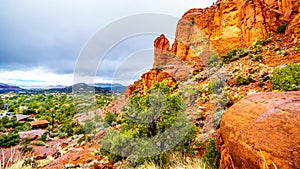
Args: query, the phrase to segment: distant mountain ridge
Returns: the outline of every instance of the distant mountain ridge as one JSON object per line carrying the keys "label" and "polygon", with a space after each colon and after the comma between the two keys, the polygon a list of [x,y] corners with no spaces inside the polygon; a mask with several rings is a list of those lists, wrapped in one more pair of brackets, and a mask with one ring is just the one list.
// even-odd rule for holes
{"label": "distant mountain ridge", "polygon": [[1,83],[0,84],[0,93],[5,93],[13,91],[19,91],[17,92],[21,91],[25,91],[26,89],[21,88],[17,86],[7,84]]}
{"label": "distant mountain ridge", "polygon": [[104,83],[94,83],[96,84],[92,84],[92,86],[100,87],[111,91],[121,92],[125,92],[126,88],[127,87],[120,84],[116,84]]}
{"label": "distant mountain ridge", "polygon": [[1,83],[0,84],[0,93],[17,92],[37,93],[44,92],[57,92],[72,93],[74,87],[76,89],[82,88],[86,88],[93,87],[96,93],[109,92],[123,92],[126,90],[126,86],[124,86],[120,84],[100,83],[90,84],[90,85],[83,83],[73,84],[75,85],[69,86],[64,86],[60,85],[43,87],[33,88],[29,88],[25,89],[21,87],[7,84]]}

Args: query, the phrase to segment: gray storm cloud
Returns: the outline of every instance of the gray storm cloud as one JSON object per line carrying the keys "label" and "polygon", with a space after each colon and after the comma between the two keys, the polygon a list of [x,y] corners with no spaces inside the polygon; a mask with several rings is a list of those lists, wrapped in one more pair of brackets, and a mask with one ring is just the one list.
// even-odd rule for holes
{"label": "gray storm cloud", "polygon": [[[72,74],[79,54],[81,50],[92,35],[100,29],[113,22],[121,18],[135,14],[146,13],[162,13],[171,15],[179,18],[189,9],[195,7],[205,7],[211,5],[213,1],[199,0],[190,0],[174,2],[174,0],[166,0],[162,1],[156,0],[151,1],[129,0],[112,0],[108,1],[96,0],[30,0],[25,1],[9,0],[1,1],[0,10],[0,69],[7,71],[33,69],[36,67],[41,67],[51,72],[58,74]],[[122,60],[133,52],[138,48],[149,49],[153,48],[153,42],[157,34],[147,36],[139,37],[133,40],[125,42],[118,46],[107,55],[104,63],[99,68],[98,74],[104,78],[108,78],[114,74],[114,66],[119,65]],[[152,57],[147,51],[148,55],[142,54],[146,61],[145,68],[152,64]],[[128,72],[132,71],[132,66],[128,66]],[[106,38],[108,42],[110,39],[113,33]],[[97,47],[101,48],[101,44],[97,44]],[[127,71],[124,66],[123,72]]]}

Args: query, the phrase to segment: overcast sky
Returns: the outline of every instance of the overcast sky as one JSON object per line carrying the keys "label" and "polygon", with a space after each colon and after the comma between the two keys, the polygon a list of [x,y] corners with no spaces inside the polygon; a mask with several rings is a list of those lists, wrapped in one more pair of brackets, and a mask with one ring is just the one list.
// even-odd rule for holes
{"label": "overcast sky", "polygon": [[[64,85],[71,85],[73,82],[73,73],[76,62],[81,50],[90,38],[98,31],[110,24],[122,18],[136,14],[151,13],[167,14],[179,18],[188,10],[192,8],[203,8],[211,5],[214,0],[109,0],[107,1],[99,0],[1,0],[0,13],[0,83],[5,83],[23,86]],[[130,44],[149,50],[141,52],[142,59],[135,59],[128,62],[128,66],[123,66],[122,71],[125,75],[128,67],[127,77],[133,80],[137,78],[143,71],[147,71],[151,66],[153,61],[153,54],[150,49],[153,49],[153,40],[159,35],[153,34],[130,40],[113,51],[106,57],[106,61],[95,79],[96,82],[111,82],[111,77],[116,71],[114,67],[124,61],[124,58],[135,55],[122,50],[130,48]],[[136,62],[140,64],[143,60],[145,62],[137,70],[132,70]],[[124,84],[129,83],[124,81],[115,81]],[[132,73],[129,71],[134,71],[137,73]]]}

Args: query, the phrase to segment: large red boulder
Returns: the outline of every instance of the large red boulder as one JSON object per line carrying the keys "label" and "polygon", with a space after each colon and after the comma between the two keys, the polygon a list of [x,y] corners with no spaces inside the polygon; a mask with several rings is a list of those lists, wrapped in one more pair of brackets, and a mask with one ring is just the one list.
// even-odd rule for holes
{"label": "large red boulder", "polygon": [[223,139],[231,157],[235,168],[243,168],[248,169],[252,168],[287,169],[293,169],[300,168],[300,91],[295,92],[269,93],[258,93],[250,95],[246,97],[234,105],[223,115],[220,128]]}

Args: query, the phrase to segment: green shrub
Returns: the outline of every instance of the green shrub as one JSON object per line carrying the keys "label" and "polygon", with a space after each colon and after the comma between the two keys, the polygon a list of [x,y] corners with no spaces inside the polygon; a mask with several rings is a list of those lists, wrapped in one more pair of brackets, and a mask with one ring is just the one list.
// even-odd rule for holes
{"label": "green shrub", "polygon": [[220,155],[219,151],[218,151],[216,143],[216,139],[214,138],[210,138],[206,144],[206,151],[203,156],[203,162],[209,166],[214,169],[217,169],[219,165]]}
{"label": "green shrub", "polygon": [[21,147],[20,145],[19,150],[24,151],[22,152],[27,152],[31,151],[33,147],[31,145],[30,147],[31,139],[28,137],[24,138],[24,139],[21,143]]}
{"label": "green shrub", "polygon": [[0,96],[0,109],[3,109],[4,105],[4,102],[2,98]]}
{"label": "green shrub", "polygon": [[268,35],[264,40],[262,44],[264,47],[266,45],[271,41],[272,33],[269,33]]}
{"label": "green shrub", "polygon": [[73,133],[74,132],[73,127],[70,122],[65,122],[62,127],[62,131],[68,135],[69,136],[71,136]]}
{"label": "green shrub", "polygon": [[226,101],[225,106],[229,108],[230,107],[234,104],[234,101],[232,97],[230,96],[232,95],[226,94]]}
{"label": "green shrub", "polygon": [[287,50],[283,50],[279,53],[283,55],[281,56],[288,56],[289,54]]}
{"label": "green shrub", "polygon": [[45,134],[43,134],[38,140],[45,142],[47,141],[47,135]]}
{"label": "green shrub", "polygon": [[258,39],[255,43],[254,46],[262,46],[263,44],[263,42],[262,41]]}
{"label": "green shrub", "polygon": [[285,33],[287,25],[285,24],[281,25],[277,27],[277,32],[280,33]]}
{"label": "green shrub", "polygon": [[31,128],[29,123],[27,122],[25,123],[18,123],[18,125],[13,126],[16,128],[13,130],[18,131],[20,132],[21,131],[29,131],[33,129]]}
{"label": "green shrub", "polygon": [[283,68],[276,68],[273,72],[271,77],[272,87],[273,90],[286,91],[288,91],[299,90],[300,82],[300,64],[289,64]]}
{"label": "green shrub", "polygon": [[81,125],[77,125],[79,126],[76,126],[75,130],[74,128],[74,133],[75,135],[84,134],[85,132],[82,126]]}
{"label": "green shrub", "polygon": [[251,67],[249,70],[250,75],[251,74],[258,73],[259,71],[259,67],[254,67],[256,68]]}
{"label": "green shrub", "polygon": [[[168,155],[170,152],[175,151],[186,153],[191,150],[190,144],[193,140],[197,131],[197,127],[193,124],[187,126],[189,123],[181,111],[183,106],[183,101],[181,97],[178,93],[172,95],[172,89],[163,84],[160,83],[155,85],[152,89],[150,89],[146,95],[139,95],[139,94],[131,96],[126,107],[121,114],[123,119],[120,132],[112,129],[107,132],[101,143],[101,148],[100,150],[101,154],[107,156],[110,160],[115,162],[130,156],[134,153],[139,158],[133,159],[127,159],[131,166],[137,166],[142,164],[147,161],[153,161],[160,166],[164,166]],[[162,152],[170,145],[169,142],[173,139],[172,137],[180,135],[183,129],[187,128],[188,131],[182,140],[169,151],[161,154],[150,157],[143,157],[149,152]],[[172,135],[164,136],[162,133],[171,128],[172,126]],[[138,142],[132,138],[139,138]],[[160,141],[155,143],[152,139]],[[144,145],[143,149],[138,145]]]}
{"label": "green shrub", "polygon": [[183,88],[181,93],[182,93],[181,95],[183,99],[183,101],[186,105],[196,103],[196,99],[197,100],[199,95],[203,92],[201,88],[198,87],[200,86],[194,85],[188,85]]}
{"label": "green shrub", "polygon": [[111,126],[112,122],[116,122],[116,115],[110,112],[107,112],[104,119],[109,126],[110,124]]}
{"label": "green shrub", "polygon": [[21,145],[28,144],[30,144],[31,140],[29,137],[28,137],[24,138],[24,139],[21,143]]}
{"label": "green shrub", "polygon": [[244,98],[246,96],[242,95],[239,95],[235,98],[238,100],[240,100]]}
{"label": "green shrub", "polygon": [[0,137],[0,146],[9,147],[15,145],[19,142],[20,138],[19,134],[16,132],[12,132],[7,134],[2,134]]}
{"label": "green shrub", "polygon": [[208,85],[208,92],[211,94],[218,94],[222,92],[224,87],[224,85],[221,80],[214,79],[210,81]]}
{"label": "green shrub", "polygon": [[262,59],[262,54],[250,54],[249,57],[251,60],[256,61],[261,61]]}
{"label": "green shrub", "polygon": [[95,131],[96,127],[95,123],[94,122],[89,120],[85,120],[83,125],[83,130],[84,128],[85,133],[90,134],[88,133],[93,133]]}
{"label": "green shrub", "polygon": [[68,136],[68,134],[63,132],[60,130],[58,130],[58,136],[61,140],[62,139]]}
{"label": "green shrub", "polygon": [[237,86],[247,85],[250,84],[251,81],[252,83],[253,79],[249,76],[245,77],[244,75],[240,75],[236,78],[235,83]]}
{"label": "green shrub", "polygon": [[235,49],[232,49],[226,52],[225,54],[221,55],[221,59],[223,63],[227,64],[231,62],[232,61],[238,60],[240,58],[247,56],[249,53],[250,52],[246,49],[242,48],[238,49],[234,48]]}
{"label": "green shrub", "polygon": [[45,146],[45,143],[42,141],[36,141],[29,143],[32,145],[41,146]]}
{"label": "green shrub", "polygon": [[237,49],[235,48],[233,49],[232,49],[227,52],[225,53],[227,54],[221,55],[221,58],[222,62],[227,64],[231,62],[232,61],[232,57],[233,59],[237,54]]}
{"label": "green shrub", "polygon": [[258,54],[262,53],[262,45],[259,45],[261,44],[256,42],[254,46],[252,47],[250,48],[252,48],[251,53],[254,54]]}
{"label": "green shrub", "polygon": [[259,40],[257,40],[254,45],[254,46],[251,47],[251,55],[250,53],[249,58],[255,61],[259,61],[262,60],[262,47],[263,43]]}
{"label": "green shrub", "polygon": [[216,67],[218,64],[220,60],[219,57],[219,55],[215,53],[215,54],[210,55],[208,58],[207,63],[208,67],[213,68],[211,67]]}
{"label": "green shrub", "polygon": [[218,127],[219,129],[220,125],[221,119],[224,113],[224,110],[220,110],[214,113],[213,121],[214,127]]}

